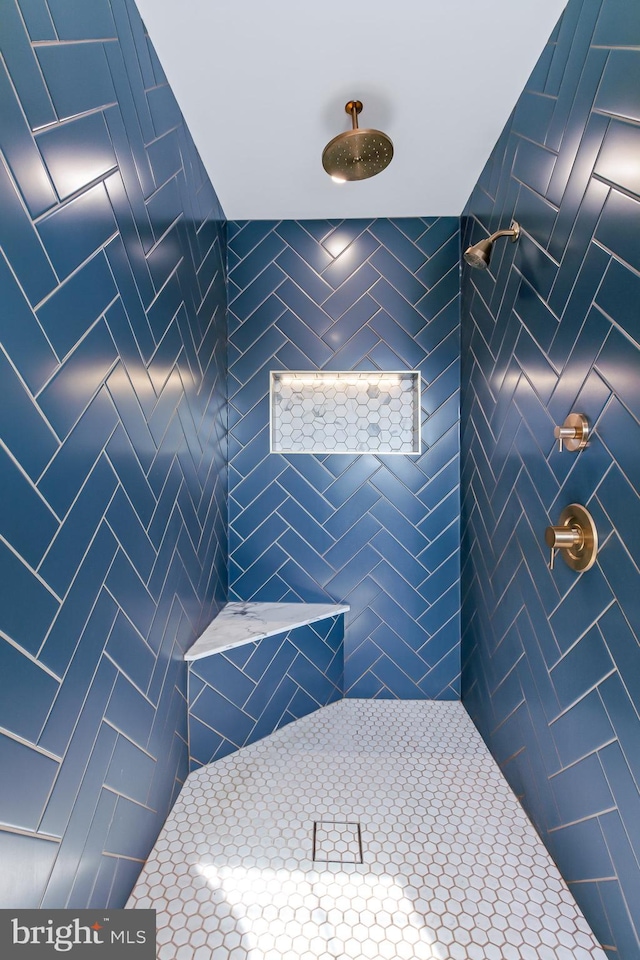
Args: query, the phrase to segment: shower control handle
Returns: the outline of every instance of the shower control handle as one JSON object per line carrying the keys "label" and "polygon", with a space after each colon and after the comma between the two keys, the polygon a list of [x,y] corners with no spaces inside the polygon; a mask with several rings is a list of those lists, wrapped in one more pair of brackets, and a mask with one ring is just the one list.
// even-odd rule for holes
{"label": "shower control handle", "polygon": [[559,517],[559,524],[555,526],[548,526],[545,531],[545,541],[550,550],[549,570],[553,570],[556,552],[561,549],[563,558],[570,567],[579,572],[589,569],[595,562],[598,546],[598,539],[596,527],[592,517],[586,509],[579,504],[571,504],[564,508]]}
{"label": "shower control handle", "polygon": [[554,436],[559,442],[559,452],[562,452],[565,448],[569,451],[576,451],[584,449],[587,445],[590,431],[588,421],[586,416],[582,414],[571,414],[565,419],[563,426],[556,426],[554,430]]}
{"label": "shower control handle", "polygon": [[551,551],[550,556],[549,569],[553,570],[556,551],[560,549],[569,549],[574,548],[579,550],[583,548],[584,544],[584,538],[580,527],[553,526],[548,526],[545,532],[545,540]]}

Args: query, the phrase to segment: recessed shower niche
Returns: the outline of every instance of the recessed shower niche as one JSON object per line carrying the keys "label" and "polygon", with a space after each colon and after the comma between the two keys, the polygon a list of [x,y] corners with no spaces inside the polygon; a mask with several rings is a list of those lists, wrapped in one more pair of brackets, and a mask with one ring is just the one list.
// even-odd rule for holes
{"label": "recessed shower niche", "polygon": [[377,371],[357,372],[335,371],[272,371],[270,385],[270,420],[271,452],[329,454],[333,453],[408,454],[420,454],[420,371],[385,372]]}

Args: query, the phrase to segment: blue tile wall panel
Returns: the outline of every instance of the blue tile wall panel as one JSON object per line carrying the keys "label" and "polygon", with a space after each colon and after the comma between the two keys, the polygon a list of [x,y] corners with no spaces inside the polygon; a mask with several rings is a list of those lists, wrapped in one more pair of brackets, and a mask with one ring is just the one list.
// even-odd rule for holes
{"label": "blue tile wall panel", "polygon": [[[463,700],[549,848],[608,953],[623,960],[640,957],[640,759],[640,616],[639,612],[640,516],[640,181],[638,177],[640,98],[637,6],[618,0],[570,0],[560,28],[543,54],[469,201],[463,226],[464,243],[476,241],[516,217],[525,231],[521,243],[497,245],[489,271],[464,270],[462,282],[463,374],[462,492]],[[572,500],[584,503],[594,515],[602,544],[595,568],[577,577],[560,559],[550,573],[543,531]],[[572,411],[585,412],[594,428],[590,446],[580,454],[558,453],[552,429]]]}
{"label": "blue tile wall panel", "polygon": [[0,709],[2,768],[0,795],[0,904],[4,907],[122,906],[188,770],[185,650],[226,600],[226,240],[223,214],[151,48],[132,0],[37,3],[8,0],[2,3],[0,170],[0,274],[4,307],[0,321],[0,472],[4,494],[0,511]]}
{"label": "blue tile wall panel", "polygon": [[344,677],[343,616],[326,619],[189,663],[189,737],[191,770],[226,755],[273,732],[288,723],[342,698]]}
{"label": "blue tile wall panel", "polygon": [[[459,227],[458,218],[413,218],[397,220],[242,222],[228,224],[229,316],[230,592],[236,600],[348,602],[352,607],[345,624],[345,694],[360,697],[458,698],[459,694],[459,410]],[[281,455],[269,453],[269,370],[422,370],[422,454],[418,456]]]}

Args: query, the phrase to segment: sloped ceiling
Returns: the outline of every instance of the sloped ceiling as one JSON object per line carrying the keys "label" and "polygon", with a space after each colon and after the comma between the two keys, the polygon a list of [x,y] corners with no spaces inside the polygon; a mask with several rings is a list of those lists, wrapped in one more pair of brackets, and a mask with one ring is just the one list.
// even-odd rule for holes
{"label": "sloped ceiling", "polygon": [[[459,215],[565,4],[565,0],[326,0],[322,3],[296,0],[137,0],[138,6],[228,219],[285,219]],[[351,126],[343,106],[352,97],[364,101],[359,125],[383,130],[394,140],[394,161],[384,172],[369,180],[338,185],[331,181],[320,164],[325,142]]]}

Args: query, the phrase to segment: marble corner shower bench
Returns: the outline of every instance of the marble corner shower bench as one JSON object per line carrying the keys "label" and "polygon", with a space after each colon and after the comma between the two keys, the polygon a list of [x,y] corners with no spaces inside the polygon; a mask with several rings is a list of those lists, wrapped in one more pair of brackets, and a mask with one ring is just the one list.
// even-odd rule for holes
{"label": "marble corner shower bench", "polygon": [[343,667],[344,615],[350,608],[347,604],[232,602],[225,605],[184,656],[188,666],[188,738],[191,770],[224,756],[273,732],[288,723],[343,697]]}

